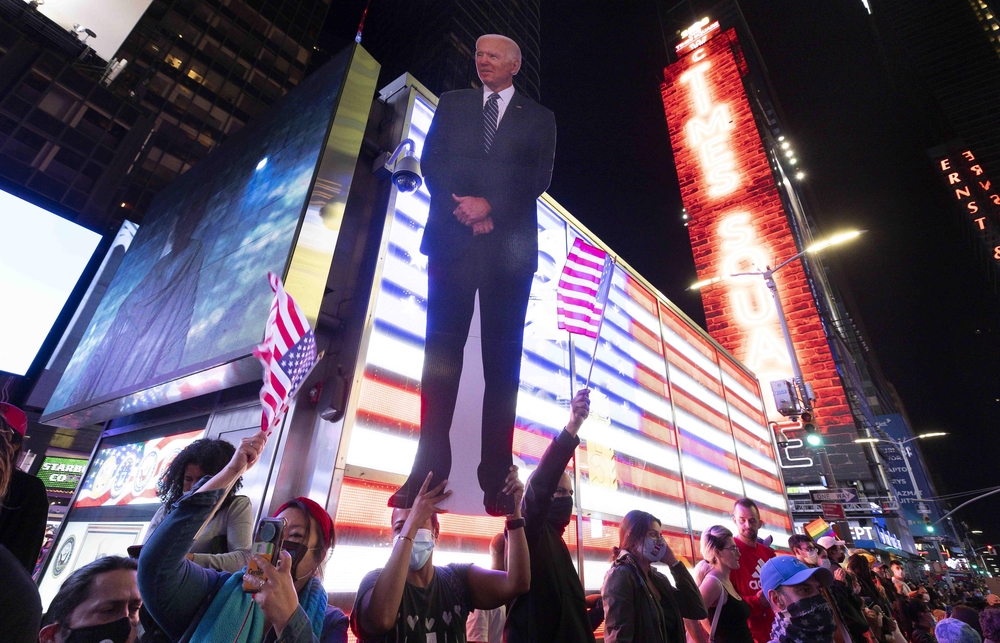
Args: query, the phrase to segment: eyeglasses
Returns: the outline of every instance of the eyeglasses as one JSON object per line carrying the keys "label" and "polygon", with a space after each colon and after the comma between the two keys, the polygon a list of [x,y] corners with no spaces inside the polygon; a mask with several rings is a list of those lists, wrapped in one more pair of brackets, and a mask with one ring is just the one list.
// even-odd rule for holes
{"label": "eyeglasses", "polygon": [[738,552],[739,550],[738,546],[732,545],[734,546],[728,547],[723,547],[722,549],[727,551],[731,551]]}

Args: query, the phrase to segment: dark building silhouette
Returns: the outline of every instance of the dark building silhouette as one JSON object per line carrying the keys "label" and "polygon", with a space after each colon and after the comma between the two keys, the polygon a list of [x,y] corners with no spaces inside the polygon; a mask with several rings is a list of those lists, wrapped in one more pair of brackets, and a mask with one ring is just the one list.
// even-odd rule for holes
{"label": "dark building silhouette", "polygon": [[362,44],[382,65],[381,83],[388,82],[407,71],[434,93],[481,86],[475,69],[474,58],[476,39],[483,34],[497,33],[510,37],[518,43],[522,51],[522,66],[514,81],[516,88],[535,101],[540,98],[540,33],[539,0],[424,0],[402,3],[391,0],[372,0],[364,26]]}
{"label": "dark building silhouette", "polygon": [[296,87],[302,80],[329,8],[329,0],[154,0],[119,50],[118,57],[130,60],[122,80],[142,105],[156,114],[153,133],[125,180],[120,198],[124,217],[139,221],[157,192],[196,163],[265,107]]}
{"label": "dark building silhouette", "polygon": [[107,64],[78,39],[20,0],[0,0],[0,182],[0,186],[44,207],[92,227],[114,206],[118,180],[124,175],[149,134],[154,119],[125,94],[101,82]]}

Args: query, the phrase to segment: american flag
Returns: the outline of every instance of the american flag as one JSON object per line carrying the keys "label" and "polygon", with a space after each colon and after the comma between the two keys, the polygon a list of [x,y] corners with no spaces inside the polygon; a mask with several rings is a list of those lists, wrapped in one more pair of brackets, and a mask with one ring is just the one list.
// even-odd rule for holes
{"label": "american flag", "polygon": [[582,334],[592,338],[597,338],[601,321],[610,290],[613,260],[606,252],[577,238],[567,258],[557,289],[557,307],[558,327],[571,333]]}
{"label": "american flag", "polygon": [[296,303],[284,290],[280,278],[269,271],[268,276],[271,287],[275,294],[265,330],[264,342],[256,347],[254,354],[262,363],[264,370],[264,383],[260,393],[260,400],[263,408],[261,430],[270,433],[281,421],[288,407],[289,400],[293,397],[299,386],[318,361],[315,337],[306,318]]}

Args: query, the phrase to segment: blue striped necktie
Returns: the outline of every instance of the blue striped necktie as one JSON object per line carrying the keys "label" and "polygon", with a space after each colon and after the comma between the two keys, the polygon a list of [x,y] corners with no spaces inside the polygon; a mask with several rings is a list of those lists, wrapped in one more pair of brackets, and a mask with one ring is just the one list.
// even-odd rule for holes
{"label": "blue striped necktie", "polygon": [[484,131],[484,145],[486,153],[489,153],[497,130],[499,113],[498,104],[500,97],[498,93],[494,92],[489,97],[483,109]]}

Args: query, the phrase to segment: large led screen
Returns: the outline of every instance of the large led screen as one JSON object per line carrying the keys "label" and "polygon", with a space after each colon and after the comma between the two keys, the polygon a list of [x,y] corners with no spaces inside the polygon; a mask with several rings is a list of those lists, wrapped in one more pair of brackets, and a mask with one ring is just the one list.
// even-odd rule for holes
{"label": "large led screen", "polygon": [[248,125],[157,196],[46,408],[46,419],[142,390],[248,355],[261,339],[272,296],[266,277],[268,271],[283,275],[303,213],[350,56],[347,49]]}
{"label": "large led screen", "polygon": [[185,448],[203,436],[205,430],[199,429],[178,434],[127,444],[102,447],[93,459],[89,472],[81,485],[73,508],[121,506],[160,503],[157,493],[157,482],[177,455]]}
{"label": "large led screen", "polygon": [[38,11],[68,31],[75,31],[77,24],[82,29],[90,29],[97,37],[89,37],[83,32],[78,32],[80,36],[86,38],[86,42],[101,58],[110,61],[149,5],[152,0],[51,0],[37,3]]}
{"label": "large led screen", "polygon": [[[699,557],[693,538],[710,524],[730,525],[733,500],[746,494],[760,504],[768,532],[782,543],[791,533],[791,522],[756,380],[633,273],[619,264],[615,270],[591,384],[592,414],[583,427],[577,459],[581,485],[585,585],[592,590],[600,588],[612,546],[618,545],[618,523],[628,510],[644,509],[661,519],[669,544],[690,562]],[[348,605],[364,573],[384,565],[391,543],[389,496],[410,471],[416,450],[420,419],[420,385],[426,317],[427,259],[418,251],[428,214],[429,195],[424,187],[412,194],[397,194],[389,228],[385,259],[373,293],[373,322],[366,338],[361,387],[346,454],[347,469],[337,506],[338,541],[325,582],[336,603]],[[525,479],[567,420],[571,393],[570,372],[576,372],[575,390],[583,385],[596,342],[556,329],[556,286],[569,248],[577,235],[596,243],[545,195],[537,203],[539,258],[526,316],[513,458]],[[450,513],[441,515],[442,537],[435,551],[435,561],[489,563],[489,538],[503,530],[503,519]],[[414,103],[407,135],[415,140],[418,156],[433,115],[432,103],[419,96]],[[572,524],[565,534],[571,551],[576,551],[577,533]]]}
{"label": "large led screen", "polygon": [[0,370],[23,376],[29,368],[99,243],[102,236],[6,192],[0,191],[0,228],[3,232],[3,250],[0,254],[0,299],[7,314],[0,315],[0,349]]}

